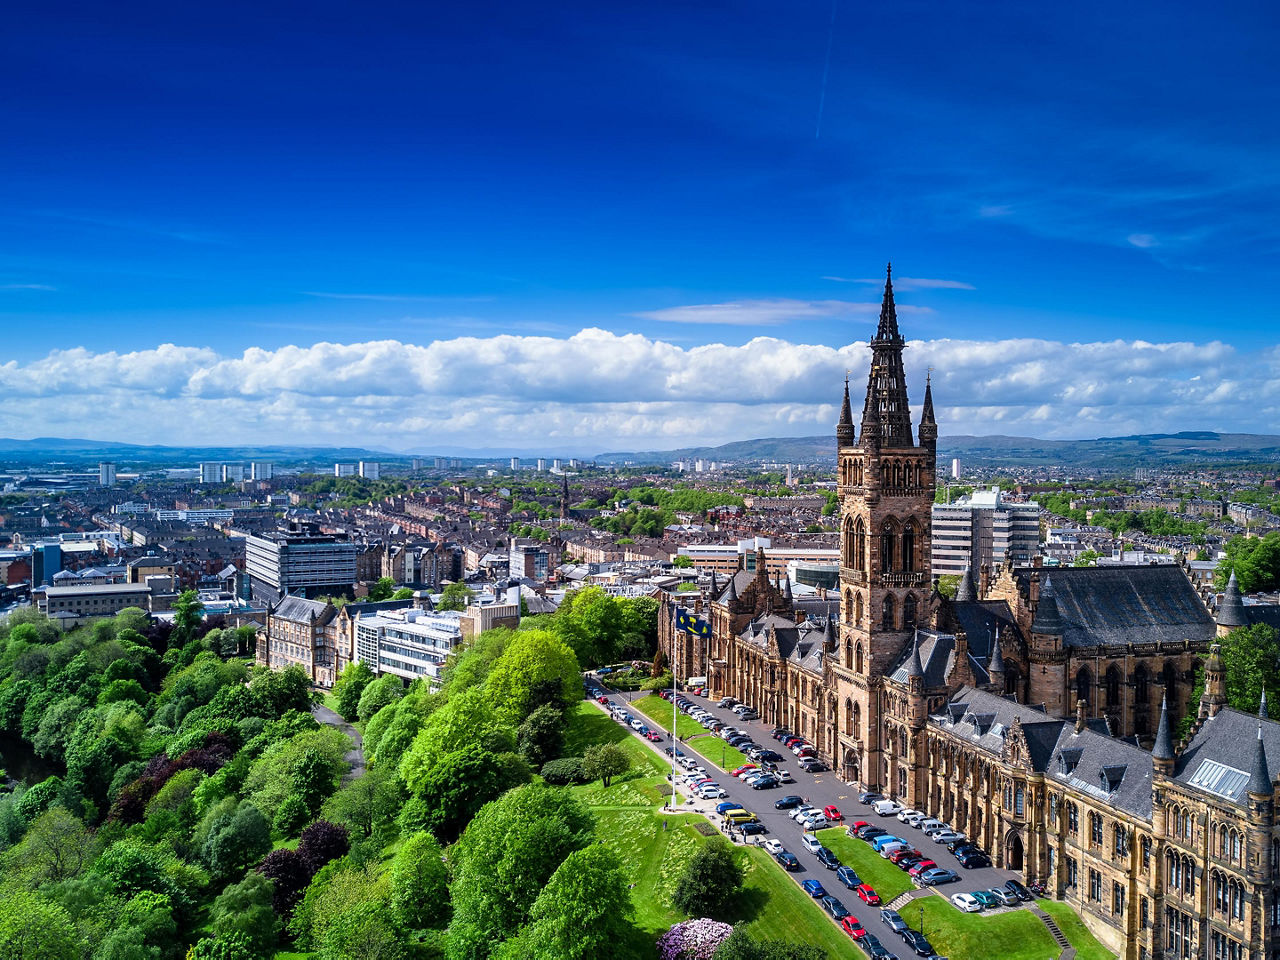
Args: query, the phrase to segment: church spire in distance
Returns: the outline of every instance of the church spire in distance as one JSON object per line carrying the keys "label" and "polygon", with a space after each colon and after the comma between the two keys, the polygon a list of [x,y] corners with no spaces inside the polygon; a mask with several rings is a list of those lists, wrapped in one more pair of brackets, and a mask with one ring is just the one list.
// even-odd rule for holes
{"label": "church spire in distance", "polygon": [[848,376],[846,372],[843,401],[839,421],[836,428],[837,442],[839,447],[853,446],[855,442],[855,430],[852,418]]}

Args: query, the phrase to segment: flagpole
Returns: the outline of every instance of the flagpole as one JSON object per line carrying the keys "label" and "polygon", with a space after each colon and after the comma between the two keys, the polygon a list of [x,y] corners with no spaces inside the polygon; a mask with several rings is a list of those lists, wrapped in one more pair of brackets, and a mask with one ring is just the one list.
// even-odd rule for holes
{"label": "flagpole", "polygon": [[674,813],[675,809],[676,781],[676,757],[678,740],[677,735],[677,723],[678,715],[676,701],[676,673],[675,669],[676,655],[676,636],[679,619],[679,607],[676,605],[674,618],[672,623],[670,664],[673,677],[671,701],[673,713],[673,720],[671,734],[671,806]]}

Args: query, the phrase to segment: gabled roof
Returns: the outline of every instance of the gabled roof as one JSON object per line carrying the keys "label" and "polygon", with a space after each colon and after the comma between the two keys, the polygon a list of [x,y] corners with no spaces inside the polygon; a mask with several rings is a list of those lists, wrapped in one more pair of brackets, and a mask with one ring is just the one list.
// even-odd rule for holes
{"label": "gabled roof", "polygon": [[327,608],[334,609],[324,602],[290,595],[285,595],[271,612],[274,617],[297,622],[302,622],[321,617]]}
{"label": "gabled roof", "polygon": [[1045,773],[1047,779],[1070,785],[1074,789],[1092,796],[1106,804],[1123,810],[1149,822],[1152,814],[1152,779],[1153,763],[1151,754],[1133,743],[1113,737],[1088,725],[1078,733],[1073,723],[1064,721]]}
{"label": "gabled roof", "polygon": [[1204,721],[1176,762],[1174,780],[1239,805],[1244,805],[1250,779],[1258,762],[1258,738],[1261,731],[1262,758],[1266,771],[1280,769],[1280,722],[1259,719],[1256,715],[1226,707]]}
{"label": "gabled roof", "polygon": [[1009,643],[1013,638],[1022,639],[1022,632],[1008,603],[1002,599],[971,602],[952,602],[951,612],[958,628],[963,629],[969,645],[970,652],[985,663],[990,654],[991,641],[998,628],[1005,653],[1010,653],[1013,648]]}
{"label": "gabled roof", "polygon": [[[1216,626],[1184,573],[1174,565],[1151,566],[1079,568],[1058,568],[1052,572],[1052,584],[1063,625],[1064,645],[1072,647],[1125,644],[1132,642],[1179,642],[1185,639],[1207,643],[1215,637]],[[1019,568],[1015,574],[1025,595],[1034,568]]]}

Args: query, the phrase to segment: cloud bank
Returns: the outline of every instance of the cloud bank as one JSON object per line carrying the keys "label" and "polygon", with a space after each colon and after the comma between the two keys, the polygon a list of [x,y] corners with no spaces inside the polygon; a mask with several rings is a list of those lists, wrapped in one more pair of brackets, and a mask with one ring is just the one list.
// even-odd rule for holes
{"label": "cloud bank", "polygon": [[[658,339],[588,328],[568,337],[517,336],[467,337],[416,344],[391,339],[347,344],[324,342],[224,355],[211,348],[167,344],[131,353],[56,350],[37,360],[0,364],[0,434],[17,437],[56,435],[146,443],[355,443],[404,450],[486,447],[585,453],[628,447],[654,449],[765,436],[821,434],[832,430],[847,369],[858,406],[869,360],[865,342],[836,347],[761,336],[739,345],[678,346]],[[1197,429],[1270,433],[1280,420],[1280,347],[1249,355],[1225,343],[1116,341],[1083,343],[1023,338],[994,341],[956,340],[911,341],[906,352],[912,401],[920,404],[926,368],[932,368],[935,401],[942,434],[1006,433],[1062,438]]]}

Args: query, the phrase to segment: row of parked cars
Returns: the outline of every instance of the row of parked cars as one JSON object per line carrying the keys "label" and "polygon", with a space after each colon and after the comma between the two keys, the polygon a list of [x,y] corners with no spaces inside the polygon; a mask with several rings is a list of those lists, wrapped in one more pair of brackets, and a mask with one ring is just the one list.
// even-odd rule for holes
{"label": "row of parked cars", "polygon": [[[969,841],[963,833],[952,829],[947,823],[930,817],[921,811],[905,807],[876,793],[863,793],[860,797],[861,802],[870,804],[877,814],[884,816],[895,816],[900,821],[918,830],[936,843],[944,845],[956,858],[958,863],[966,869],[989,867],[991,863],[990,857],[977,845]],[[903,838],[895,837],[891,839],[911,846]],[[881,829],[870,824],[864,824],[874,830]]]}
{"label": "row of parked cars", "polygon": [[662,742],[664,738],[662,734],[649,728],[642,720],[631,715],[622,705],[612,701],[606,696],[601,695],[596,697],[597,702],[601,704],[615,721],[626,725],[651,742]]}

